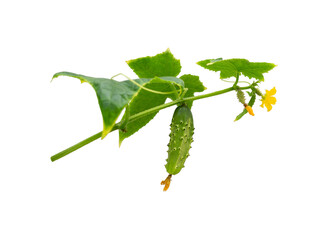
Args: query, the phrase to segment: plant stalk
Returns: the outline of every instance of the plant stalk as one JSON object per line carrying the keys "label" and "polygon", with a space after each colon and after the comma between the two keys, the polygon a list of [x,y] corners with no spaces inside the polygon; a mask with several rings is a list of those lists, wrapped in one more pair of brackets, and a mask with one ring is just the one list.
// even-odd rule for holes
{"label": "plant stalk", "polygon": [[[172,106],[185,101],[193,101],[210,97],[223,94],[235,90],[234,86],[232,86],[232,87],[221,90],[206,94],[180,99],[164,104],[146,110],[136,114],[129,117],[128,121],[130,122],[135,120],[141,117],[143,117],[152,113]],[[66,149],[56,154],[51,157],[51,161],[53,162],[69,154],[90,143],[102,137],[102,131]],[[115,124],[111,131],[111,132],[115,130],[119,129],[119,123],[118,123],[116,124]],[[240,87],[238,88],[244,90],[246,89],[250,89],[252,85],[245,87]]]}

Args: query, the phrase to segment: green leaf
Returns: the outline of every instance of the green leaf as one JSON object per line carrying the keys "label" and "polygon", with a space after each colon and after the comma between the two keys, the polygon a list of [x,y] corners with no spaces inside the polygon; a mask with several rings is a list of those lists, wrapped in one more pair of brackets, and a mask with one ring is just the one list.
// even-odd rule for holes
{"label": "green leaf", "polygon": [[[186,88],[188,89],[184,97],[185,98],[194,96],[194,93],[197,92],[202,92],[207,89],[199,79],[199,77],[194,75],[188,74],[184,75],[183,75],[179,78],[182,79],[184,81],[185,87]],[[187,101],[186,103],[189,108],[193,107],[192,106],[193,101]]]}
{"label": "green leaf", "polygon": [[[130,103],[128,109],[131,116],[154,107],[164,104],[167,98],[174,98],[173,94],[178,94],[176,93],[166,95],[153,93],[145,90],[146,89],[141,89],[134,97]],[[175,91],[175,86],[179,89],[184,89],[184,82],[180,79],[173,77],[155,77],[148,82],[143,85],[145,87],[156,91],[165,92],[170,92]],[[119,147],[124,139],[129,137],[143,127],[155,117],[158,112],[159,111],[152,113],[128,122],[126,126],[126,131],[119,131]],[[125,120],[125,115],[122,120]]]}
{"label": "green leaf", "polygon": [[263,73],[266,73],[277,66],[271,63],[261,62],[250,62],[245,59],[238,59],[234,58],[236,59],[218,60],[209,59],[198,62],[199,65],[207,69],[214,71],[220,71],[220,78],[223,79],[237,76],[237,73],[240,73],[249,78],[254,78],[262,81],[264,80]]}
{"label": "green leaf", "polygon": [[132,60],[127,61],[130,68],[136,73],[139,78],[150,78],[166,76],[176,76],[180,73],[181,69],[180,60],[176,59],[168,48],[165,52],[156,55],[151,57],[151,56],[144,57]]}
{"label": "green leaf", "polygon": [[[103,119],[103,127],[102,138],[104,138],[112,129],[116,121],[123,109],[137,93],[140,89],[139,87],[128,80],[120,82],[114,80],[103,78],[95,78],[73,73],[67,72],[59,72],[54,75],[52,79],[56,78],[60,76],[64,76],[73,77],[81,80],[82,83],[85,82],[89,83],[94,89],[96,93],[101,111]],[[135,79],[134,81],[142,85],[152,80],[150,79]]]}

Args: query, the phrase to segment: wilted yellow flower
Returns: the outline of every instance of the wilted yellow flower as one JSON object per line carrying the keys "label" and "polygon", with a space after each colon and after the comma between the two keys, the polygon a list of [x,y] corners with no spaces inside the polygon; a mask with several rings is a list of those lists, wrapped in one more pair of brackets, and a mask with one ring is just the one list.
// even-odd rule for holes
{"label": "wilted yellow flower", "polygon": [[266,90],[266,94],[262,97],[261,102],[262,100],[262,104],[259,106],[264,107],[264,105],[267,109],[267,111],[270,111],[272,108],[272,104],[273,106],[276,102],[276,98],[272,96],[276,94],[276,90],[275,87],[270,90]]}
{"label": "wilted yellow flower", "polygon": [[171,174],[169,175],[168,176],[165,180],[161,182],[161,185],[165,185],[163,191],[167,191],[170,185],[171,181],[172,174],[171,176]]}
{"label": "wilted yellow flower", "polygon": [[254,113],[252,107],[246,104],[245,103],[245,108],[250,115],[254,116]]}

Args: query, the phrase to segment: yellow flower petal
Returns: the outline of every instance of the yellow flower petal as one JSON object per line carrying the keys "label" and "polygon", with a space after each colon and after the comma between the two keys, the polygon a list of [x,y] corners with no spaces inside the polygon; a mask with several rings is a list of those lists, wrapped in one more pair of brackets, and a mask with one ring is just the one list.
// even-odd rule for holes
{"label": "yellow flower petal", "polygon": [[273,106],[276,102],[276,98],[275,97],[271,97],[267,100],[271,103],[269,104],[273,104]]}
{"label": "yellow flower petal", "polygon": [[266,106],[268,112],[272,110],[272,105],[268,103],[265,103],[265,107]]}
{"label": "yellow flower petal", "polygon": [[268,95],[270,95],[271,96],[276,94],[276,88],[275,87],[273,88],[272,89],[268,91]]}

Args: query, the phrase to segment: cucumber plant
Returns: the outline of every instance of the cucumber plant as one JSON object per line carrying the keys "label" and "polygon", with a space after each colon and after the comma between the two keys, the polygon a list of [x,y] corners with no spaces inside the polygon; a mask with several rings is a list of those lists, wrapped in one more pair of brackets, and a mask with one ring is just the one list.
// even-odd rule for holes
{"label": "cucumber plant", "polygon": [[[181,71],[180,60],[176,59],[168,48],[166,51],[156,55],[144,57],[127,61],[128,65],[139,78],[133,79],[123,74],[118,74],[110,78],[96,78],[69,72],[57,72],[52,79],[62,76],[72,77],[88,83],[93,87],[96,93],[103,120],[103,127],[102,131],[52,156],[50,161],[55,161],[99,138],[105,138],[111,131],[119,130],[119,146],[126,139],[138,131],[153,119],[160,110],[176,105],[178,105],[172,117],[170,139],[168,146],[168,157],[165,166],[169,176],[160,184],[164,185],[164,191],[168,190],[171,180],[171,176],[179,173],[184,166],[185,162],[189,155],[194,132],[193,116],[191,110],[194,101],[234,91],[239,101],[243,106],[243,111],[235,118],[236,122],[248,113],[254,116],[252,108],[256,100],[256,95],[260,96],[262,102],[261,107],[266,106],[269,112],[272,108],[271,104],[275,104],[276,100],[273,96],[276,92],[275,87],[263,95],[259,89],[259,84],[264,81],[263,74],[273,69],[275,65],[271,63],[261,62],[251,62],[245,59],[225,59],[220,58],[208,59],[197,62],[199,66],[212,71],[219,72],[221,80],[232,84],[227,88],[198,96],[194,93],[203,92],[206,88],[197,76],[190,74],[179,75]],[[120,75],[126,77],[126,81],[118,81],[114,79]],[[251,82],[238,80],[241,75],[250,79]],[[251,98],[247,104],[244,89]],[[125,111],[122,118],[117,122],[121,112]],[[229,78],[236,78],[230,82]],[[167,98],[172,100],[166,103]]]}

